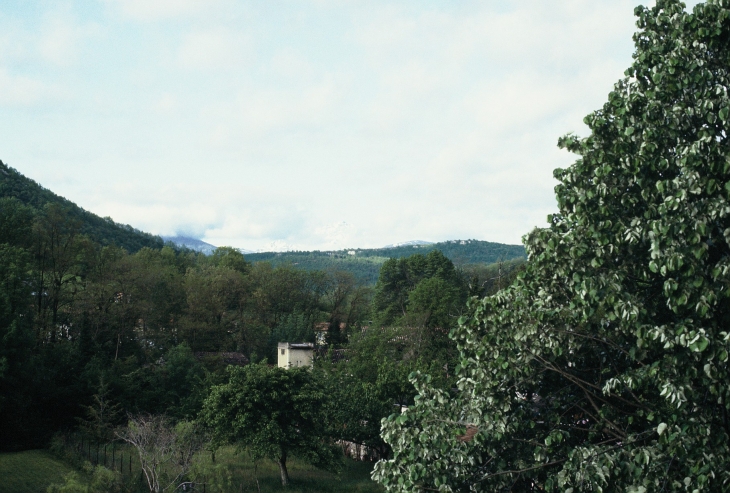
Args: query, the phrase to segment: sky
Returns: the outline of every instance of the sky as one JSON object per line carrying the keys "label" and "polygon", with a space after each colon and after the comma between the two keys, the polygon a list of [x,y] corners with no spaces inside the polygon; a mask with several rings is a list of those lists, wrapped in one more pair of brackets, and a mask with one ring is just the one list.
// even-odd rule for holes
{"label": "sky", "polygon": [[576,157],[557,148],[557,138],[567,133],[588,134],[582,118],[600,107],[632,61],[635,2],[626,0],[337,1],[331,0],[104,0],[62,1],[4,0],[0,4],[0,159],[25,175],[92,212],[155,234],[188,236],[252,251],[370,248],[411,240],[475,239],[515,244],[532,228],[546,226],[546,215],[556,211],[552,170],[570,165]]}

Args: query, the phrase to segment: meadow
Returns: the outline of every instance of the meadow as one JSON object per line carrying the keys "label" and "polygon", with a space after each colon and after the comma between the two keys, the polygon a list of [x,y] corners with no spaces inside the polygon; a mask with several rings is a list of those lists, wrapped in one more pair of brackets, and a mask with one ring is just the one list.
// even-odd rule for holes
{"label": "meadow", "polygon": [[[369,478],[373,463],[345,460],[343,469],[337,474],[319,470],[293,457],[288,464],[291,483],[286,489],[280,483],[278,466],[271,461],[263,460],[254,462],[246,452],[237,452],[234,447],[226,447],[217,451],[214,462],[209,453],[202,454],[192,474],[197,481],[196,490],[207,493],[269,493],[285,491],[292,493],[378,493],[384,490]],[[26,451],[0,454],[0,493],[43,493],[52,484],[63,484],[65,475],[73,471],[81,472],[82,479],[87,476],[70,464],[75,460],[62,460],[45,450]],[[125,486],[130,493],[147,491],[141,477],[138,464],[135,460],[133,466],[135,472],[131,480],[125,474]]]}
{"label": "meadow", "polygon": [[34,493],[45,492],[48,485],[62,481],[64,475],[72,471],[72,467],[67,463],[54,457],[50,452],[43,450],[31,450],[20,452],[4,453],[0,454],[0,493]]}

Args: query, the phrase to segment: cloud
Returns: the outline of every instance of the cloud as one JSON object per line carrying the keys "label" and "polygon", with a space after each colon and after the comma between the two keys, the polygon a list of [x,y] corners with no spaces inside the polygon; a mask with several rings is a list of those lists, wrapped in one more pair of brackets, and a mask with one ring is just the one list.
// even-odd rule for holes
{"label": "cloud", "polygon": [[56,65],[63,66],[68,65],[75,62],[78,56],[78,43],[85,34],[84,30],[67,21],[57,18],[52,18],[47,21],[43,29],[43,33],[38,42],[38,46],[39,52],[43,59]]}
{"label": "cloud", "polygon": [[[32,156],[36,163],[50,163],[47,155],[67,155],[63,168],[78,177],[62,189],[86,208],[155,233],[191,232],[212,242],[250,249],[373,247],[410,239],[442,240],[466,237],[515,242],[555,208],[553,168],[569,165],[575,157],[556,148],[557,137],[571,131],[585,133],[582,117],[604,104],[606,95],[631,62],[634,2],[627,0],[521,0],[513,2],[315,2],[261,3],[196,0],[106,0],[110,7],[104,16],[90,8],[83,16],[29,14],[26,21],[0,21],[0,105],[33,106],[24,116],[33,126],[5,124],[2,134],[17,156]],[[74,108],[45,105],[73,83]],[[104,29],[96,45],[77,27],[97,24]],[[55,190],[59,183],[52,178],[43,182]]]}
{"label": "cloud", "polygon": [[27,76],[10,74],[4,69],[0,68],[0,105],[9,106],[24,106],[35,105],[50,99],[54,99],[59,95],[59,91],[53,86],[49,86],[41,80]]}
{"label": "cloud", "polygon": [[277,88],[257,86],[240,89],[232,101],[226,100],[206,105],[201,111],[201,118],[209,123],[206,133],[208,137],[208,142],[214,145],[230,142],[231,138],[251,140],[260,138],[261,134],[272,135],[284,130],[294,130],[298,132],[320,127],[331,122],[335,116],[340,95],[337,82],[329,77],[323,80],[301,87],[281,87]]}
{"label": "cloud", "polygon": [[220,28],[193,32],[185,36],[178,52],[178,62],[183,68],[196,70],[223,69],[240,69],[248,57],[248,41],[245,35],[226,29]]}
{"label": "cloud", "polygon": [[217,3],[215,0],[107,0],[107,2],[119,9],[123,15],[134,20],[146,22],[164,20],[174,18],[189,17],[211,8]]}
{"label": "cloud", "polygon": [[351,224],[345,221],[340,221],[332,223],[325,224],[315,228],[314,233],[310,239],[313,244],[322,245],[323,249],[332,250],[339,250],[348,247],[356,246],[357,232],[356,228]]}
{"label": "cloud", "polygon": [[164,114],[173,112],[179,108],[180,104],[177,98],[173,95],[169,93],[162,94],[154,105],[155,110],[159,113],[163,113]]}

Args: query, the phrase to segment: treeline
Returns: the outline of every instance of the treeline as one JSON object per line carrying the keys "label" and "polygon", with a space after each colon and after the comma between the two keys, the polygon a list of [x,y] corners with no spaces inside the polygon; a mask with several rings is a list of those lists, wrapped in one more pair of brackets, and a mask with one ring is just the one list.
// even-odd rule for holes
{"label": "treeline", "polygon": [[315,251],[269,252],[248,254],[247,259],[253,262],[267,261],[275,265],[291,264],[306,270],[320,270],[335,269],[349,271],[362,283],[374,285],[378,280],[380,268],[387,259],[408,257],[417,253],[425,255],[433,251],[439,251],[457,266],[468,270],[502,262],[522,262],[525,258],[524,246],[512,245],[476,240],[454,240],[434,244],[416,245],[408,245],[375,249],[356,249],[336,251]]}
{"label": "treeline", "polygon": [[303,270],[291,265],[251,264],[237,250],[224,247],[207,256],[190,251],[144,247],[133,253],[120,246],[101,244],[83,233],[83,225],[72,209],[52,202],[37,210],[11,197],[0,199],[0,428],[4,450],[43,445],[56,430],[73,430],[99,396],[105,396],[121,409],[118,419],[123,421],[126,413],[164,414],[173,418],[195,418],[210,388],[226,379],[225,368],[232,358],[238,363],[266,361],[276,364],[276,344],[281,341],[315,341],[315,327],[327,336],[318,372],[328,377],[321,383],[340,404],[333,405],[341,419],[342,437],[382,448],[377,427],[380,419],[392,412],[394,402],[406,402],[414,396],[406,376],[414,369],[430,369],[439,378],[450,379],[456,355],[448,336],[470,295],[481,295],[493,287],[493,271],[462,271],[438,251],[385,261],[376,287],[361,285],[350,272]]}

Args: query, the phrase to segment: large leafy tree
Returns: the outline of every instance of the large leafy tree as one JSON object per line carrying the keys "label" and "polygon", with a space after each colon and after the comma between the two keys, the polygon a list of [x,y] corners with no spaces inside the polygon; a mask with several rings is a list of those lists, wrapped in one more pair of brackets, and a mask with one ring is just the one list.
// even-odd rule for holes
{"label": "large leafy tree", "polygon": [[254,457],[271,459],[277,463],[280,469],[282,485],[286,486],[289,482],[287,463],[288,458],[295,455],[317,467],[335,470],[339,466],[337,448],[332,446],[327,435],[328,419],[324,412],[327,400],[323,387],[313,378],[310,370],[303,368],[282,369],[261,363],[240,367],[228,367],[229,377],[227,382],[213,387],[204,404],[200,419],[212,429],[215,444],[232,443],[249,450]]}
{"label": "large leafy tree", "polygon": [[450,394],[431,385],[427,376],[413,375],[420,395],[415,406],[383,423],[383,437],[394,449],[394,459],[378,463],[373,476],[391,491],[616,491],[626,492],[730,491],[729,345],[730,221],[730,98],[730,0],[709,0],[688,13],[678,0],[657,0],[654,8],[639,7],[634,62],[610,94],[605,106],[584,119],[592,132],[585,139],[567,135],[559,144],[580,156],[570,168],[556,170],[559,212],[551,217],[549,228],[535,230],[525,238],[529,258],[524,271],[511,287],[485,299],[471,301],[471,313],[452,334],[461,352],[458,389]]}

